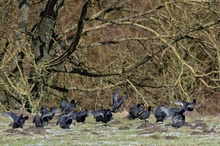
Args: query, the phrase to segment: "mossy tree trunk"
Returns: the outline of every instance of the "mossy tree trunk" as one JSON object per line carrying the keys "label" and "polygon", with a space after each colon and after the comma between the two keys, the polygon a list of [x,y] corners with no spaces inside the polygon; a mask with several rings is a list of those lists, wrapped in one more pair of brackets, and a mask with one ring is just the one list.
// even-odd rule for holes
{"label": "mossy tree trunk", "polygon": [[7,91],[12,94],[12,98],[18,102],[23,109],[32,110],[36,110],[37,107],[39,107],[40,102],[45,95],[45,84],[47,84],[52,69],[62,68],[62,64],[75,50],[80,38],[83,27],[84,20],[87,10],[89,3],[85,2],[82,8],[81,16],[78,23],[77,31],[72,41],[72,45],[62,54],[60,56],[56,56],[56,53],[53,49],[54,41],[56,38],[55,30],[57,18],[60,10],[64,4],[64,0],[48,0],[47,4],[44,10],[40,15],[40,21],[35,24],[31,32],[27,32],[27,28],[29,9],[29,0],[19,0],[18,19],[18,25],[17,27],[13,52],[14,52],[11,72],[9,75],[5,72],[7,80],[11,87],[7,87]]}

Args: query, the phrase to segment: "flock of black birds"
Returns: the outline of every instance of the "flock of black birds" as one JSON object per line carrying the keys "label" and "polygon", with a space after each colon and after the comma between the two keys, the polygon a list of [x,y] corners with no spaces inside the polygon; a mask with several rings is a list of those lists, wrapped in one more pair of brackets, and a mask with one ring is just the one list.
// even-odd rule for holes
{"label": "flock of black birds", "polygon": [[[40,114],[37,112],[33,119],[33,122],[37,128],[42,128],[50,122],[56,114],[60,114],[56,124],[57,125],[64,129],[69,129],[70,125],[71,125],[73,120],[77,120],[75,121],[84,123],[86,119],[89,115],[93,115],[94,119],[98,122],[102,122],[106,125],[113,117],[113,113],[117,112],[124,101],[128,96],[123,96],[118,98],[120,92],[119,88],[114,94],[112,98],[113,104],[112,109],[105,109],[89,111],[87,110],[77,112],[73,109],[76,107],[76,103],[74,99],[69,102],[65,100],[62,101],[59,108],[57,107],[53,107],[49,110],[45,107],[40,107]],[[166,119],[170,119],[172,122],[172,126],[178,128],[185,123],[185,118],[184,111],[193,111],[195,107],[196,103],[196,98],[192,102],[188,102],[184,100],[173,102],[177,105],[181,105],[181,108],[170,108],[166,106],[160,106],[156,107],[154,111],[154,115],[156,119],[156,122],[162,122]],[[146,122],[150,115],[151,111],[151,106],[146,110],[143,103],[139,103],[134,107],[130,108],[128,118],[130,119],[134,119],[138,118]],[[3,112],[2,115],[10,118],[13,122],[12,128],[23,128],[24,122],[30,118],[22,114],[18,115],[12,112]]]}

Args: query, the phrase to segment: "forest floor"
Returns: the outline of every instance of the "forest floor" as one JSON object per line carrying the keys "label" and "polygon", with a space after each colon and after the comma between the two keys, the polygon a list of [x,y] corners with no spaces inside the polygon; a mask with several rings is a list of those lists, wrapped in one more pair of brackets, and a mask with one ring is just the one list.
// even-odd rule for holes
{"label": "forest floor", "polygon": [[58,115],[51,121],[49,125],[48,125],[43,128],[35,128],[33,122],[32,124],[33,115],[22,111],[17,111],[29,116],[30,118],[25,124],[23,128],[13,129],[11,127],[11,119],[1,116],[0,117],[0,146],[7,145],[15,145],[17,146],[22,145],[29,146],[54,145],[52,146],[61,145],[84,145],[82,146],[89,145],[89,146],[96,145],[107,146],[111,145],[120,146],[124,145],[129,146],[153,145],[164,146],[173,146],[177,145],[181,146],[188,145],[192,146],[193,145],[210,145],[214,146],[220,145],[220,116],[202,115],[199,114],[195,111],[189,113],[185,113],[186,117],[186,123],[181,127],[177,129],[170,125],[171,121],[167,120],[163,123],[155,123],[155,118],[153,113],[148,120],[148,122],[144,122],[139,119],[131,120],[127,118],[128,113],[126,112],[117,113],[113,114],[113,120],[109,122],[107,126],[105,126],[101,123],[96,123],[92,116],[89,116],[86,120],[85,124],[81,123],[77,123],[73,122],[69,129],[61,129],[56,123]]}

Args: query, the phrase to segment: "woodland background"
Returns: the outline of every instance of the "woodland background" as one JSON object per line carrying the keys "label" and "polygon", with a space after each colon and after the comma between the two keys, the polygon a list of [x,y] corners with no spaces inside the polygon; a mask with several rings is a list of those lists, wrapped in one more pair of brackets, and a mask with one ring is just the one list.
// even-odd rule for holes
{"label": "woodland background", "polygon": [[38,110],[43,105],[50,107],[59,105],[62,99],[76,99],[78,109],[91,109],[110,108],[112,104],[112,95],[119,87],[122,95],[129,95],[122,107],[126,109],[139,102],[143,102],[154,107],[161,104],[172,105],[174,100],[185,99],[189,101],[196,98],[198,102],[196,110],[200,113],[218,114],[220,110],[219,105],[220,97],[220,3],[214,1],[207,2],[203,0],[191,1],[145,0],[90,0],[2,0],[0,4],[0,92],[1,110],[24,109],[32,112]]}

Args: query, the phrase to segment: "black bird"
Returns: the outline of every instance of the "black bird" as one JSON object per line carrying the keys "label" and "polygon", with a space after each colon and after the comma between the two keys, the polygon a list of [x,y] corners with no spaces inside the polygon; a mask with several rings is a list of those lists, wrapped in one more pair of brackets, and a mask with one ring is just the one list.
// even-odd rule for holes
{"label": "black bird", "polygon": [[118,98],[119,92],[120,94],[120,89],[118,89],[114,94],[112,98],[113,99],[113,103],[112,112],[116,112],[120,107],[123,102],[127,96],[125,96]]}
{"label": "black bird", "polygon": [[[51,121],[56,113],[58,113],[62,110],[59,108],[54,107],[50,108],[50,110],[49,112],[47,108],[43,106],[43,107],[40,108],[41,117],[40,117],[42,121],[41,121],[43,125],[44,127],[44,125],[49,123],[49,121]],[[39,122],[39,120],[35,121],[38,122]]]}
{"label": "black bird", "polygon": [[179,105],[180,105],[185,108],[185,111],[193,111],[195,107],[196,103],[196,99],[192,99],[194,100],[192,102],[188,102],[184,100],[175,101],[174,104]]}
{"label": "black bird", "polygon": [[40,112],[41,114],[49,112],[48,111],[48,109],[46,107],[42,106],[40,109]]}
{"label": "black bird", "polygon": [[161,110],[161,106],[157,106],[159,107],[156,107],[154,111],[154,115],[156,119],[156,122],[163,122],[165,120],[166,114],[166,113]]}
{"label": "black bird", "polygon": [[72,111],[75,106],[75,100],[74,99],[69,102],[65,100],[62,100],[60,107],[62,112],[62,114],[67,114],[71,111]]}
{"label": "black bird", "polygon": [[99,110],[97,111],[95,110],[91,112],[93,116],[97,123],[98,122],[102,122],[104,118],[105,112],[105,110]]}
{"label": "black bird", "polygon": [[36,128],[41,127],[45,127],[43,126],[47,123],[54,117],[55,113],[51,111],[54,111],[52,110],[49,112],[44,112],[40,117],[38,113],[34,116],[33,123],[35,123],[35,127],[38,127]]}
{"label": "black bird", "polygon": [[76,118],[78,114],[78,112],[76,111],[72,111],[68,113],[67,116],[72,116],[74,121],[75,119],[76,121]]}
{"label": "black bird", "polygon": [[144,110],[144,108],[145,108],[143,103],[138,103],[140,104],[136,104],[138,105],[129,109],[129,117],[130,119],[134,119],[138,117]]}
{"label": "black bird", "polygon": [[164,106],[160,106],[156,108],[154,114],[155,112],[155,117],[157,118],[157,122],[162,121],[166,119],[170,119],[172,122],[172,126],[178,128],[185,123],[185,115],[183,115],[185,111],[185,108],[184,107],[179,109],[180,108],[171,108]]}
{"label": "black bird", "polygon": [[176,128],[178,128],[184,124],[185,122],[185,114],[184,116],[185,109],[183,108],[178,111],[180,112],[178,112],[173,116],[172,121],[172,126]]}
{"label": "black bird", "polygon": [[86,111],[78,112],[76,116],[76,120],[77,122],[81,122],[84,123],[86,119],[86,118],[88,115],[88,110],[84,110]]}
{"label": "black bird", "polygon": [[175,116],[172,120],[172,126],[176,128],[178,128],[184,124],[185,122],[185,115],[179,115]]}
{"label": "black bird", "polygon": [[38,113],[34,116],[33,123],[35,123],[35,127],[39,128],[37,127],[43,127],[44,125],[43,121],[39,115]]}
{"label": "black bird", "polygon": [[29,118],[28,116],[24,116],[23,118],[23,114],[22,114],[18,116],[14,113],[12,112],[3,112],[2,115],[9,118],[14,122],[12,126],[13,130],[15,128],[23,128],[23,126],[26,120],[30,119]]}
{"label": "black bird", "polygon": [[66,129],[70,129],[69,128],[72,122],[73,118],[73,116],[72,115],[66,116],[68,115],[60,115],[60,117],[59,117],[57,122],[56,125],[58,125],[59,123],[60,127],[61,128]]}
{"label": "black bird", "polygon": [[106,109],[103,111],[105,111],[103,120],[101,121],[106,124],[111,120],[112,120],[112,115],[113,117],[112,112],[110,109]]}
{"label": "black bird", "polygon": [[144,110],[143,113],[142,111],[138,117],[142,120],[144,120],[146,123],[146,119],[149,118],[151,109],[151,105],[150,107],[149,105],[148,110]]}
{"label": "black bird", "polygon": [[113,115],[112,116],[112,111],[109,109],[105,109],[101,110],[95,111],[92,112],[93,116],[96,120],[96,122],[101,122],[105,123],[106,126],[107,124],[110,120],[111,120]]}
{"label": "black bird", "polygon": [[[165,119],[171,119],[178,113],[180,113],[180,111],[183,111],[181,110],[185,108],[178,109],[180,108],[170,108],[165,106],[161,106],[160,109],[166,114]],[[184,111],[185,113],[185,110]]]}

